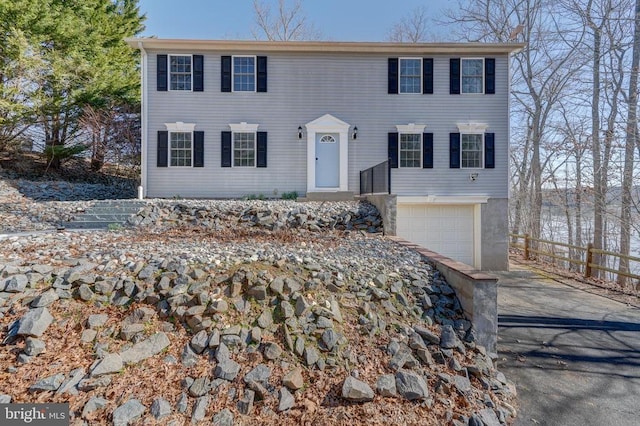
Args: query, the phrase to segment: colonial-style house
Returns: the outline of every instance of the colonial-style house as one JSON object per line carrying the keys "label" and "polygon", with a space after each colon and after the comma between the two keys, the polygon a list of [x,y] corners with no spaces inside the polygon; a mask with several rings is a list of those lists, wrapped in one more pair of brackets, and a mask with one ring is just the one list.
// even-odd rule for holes
{"label": "colonial-style house", "polygon": [[[352,42],[285,42],[182,40],[139,38],[126,40],[142,52],[142,160],[141,197],[239,198],[251,194],[275,197],[294,192],[309,199],[348,198],[370,191],[392,193],[397,234],[457,260],[485,270],[507,269],[507,235],[510,54],[523,46],[518,44],[478,44],[444,43],[420,44]],[[372,167],[379,173],[371,189]]]}

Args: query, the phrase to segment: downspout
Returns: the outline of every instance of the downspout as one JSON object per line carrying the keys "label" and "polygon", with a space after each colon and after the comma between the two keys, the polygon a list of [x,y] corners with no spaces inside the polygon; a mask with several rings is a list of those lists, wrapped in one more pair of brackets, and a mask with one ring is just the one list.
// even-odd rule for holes
{"label": "downspout", "polygon": [[141,201],[147,196],[147,154],[148,130],[147,132],[148,123],[147,80],[146,76],[148,56],[142,41],[138,41],[138,47],[141,52],[141,118],[141,178],[140,185],[138,188],[138,197]]}

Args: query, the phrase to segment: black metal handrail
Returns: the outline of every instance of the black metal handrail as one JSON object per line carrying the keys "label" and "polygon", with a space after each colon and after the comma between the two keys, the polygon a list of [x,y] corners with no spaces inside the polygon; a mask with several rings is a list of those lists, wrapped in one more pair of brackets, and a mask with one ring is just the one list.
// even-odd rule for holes
{"label": "black metal handrail", "polygon": [[389,166],[389,160],[388,160],[371,167],[365,170],[360,171],[360,194],[386,193],[391,194],[391,170]]}

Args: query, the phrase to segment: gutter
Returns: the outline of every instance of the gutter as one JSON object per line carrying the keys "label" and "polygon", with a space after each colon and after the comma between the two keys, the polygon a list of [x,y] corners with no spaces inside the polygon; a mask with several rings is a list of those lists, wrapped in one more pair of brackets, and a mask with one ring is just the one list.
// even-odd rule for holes
{"label": "gutter", "polygon": [[146,51],[144,48],[142,40],[138,40],[137,46],[141,52],[141,66],[140,70],[141,74],[141,178],[140,185],[138,188],[138,197],[141,201],[147,196],[147,168],[148,116],[148,96],[146,72],[148,65],[148,56]]}

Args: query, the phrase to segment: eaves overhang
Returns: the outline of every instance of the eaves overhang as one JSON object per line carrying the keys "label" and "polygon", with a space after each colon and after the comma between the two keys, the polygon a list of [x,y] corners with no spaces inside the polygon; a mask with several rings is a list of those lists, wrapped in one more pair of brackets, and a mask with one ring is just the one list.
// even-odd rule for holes
{"label": "eaves overhang", "polygon": [[345,42],[323,41],[258,41],[236,40],[206,40],[184,39],[165,39],[150,37],[124,39],[131,47],[155,50],[184,51],[231,51],[235,53],[253,52],[308,53],[363,54],[417,55],[418,56],[442,54],[471,55],[506,55],[517,52],[526,46],[522,43],[406,43],[384,42]]}

